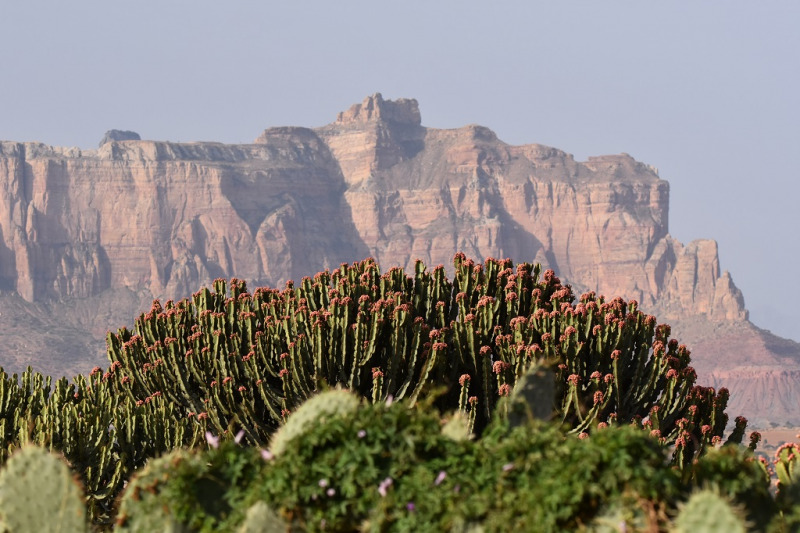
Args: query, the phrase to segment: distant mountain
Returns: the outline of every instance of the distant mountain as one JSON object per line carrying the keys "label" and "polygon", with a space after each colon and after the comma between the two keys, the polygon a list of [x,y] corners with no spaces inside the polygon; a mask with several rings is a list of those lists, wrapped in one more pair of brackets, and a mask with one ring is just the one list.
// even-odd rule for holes
{"label": "distant mountain", "polygon": [[641,307],[673,325],[673,334],[691,347],[701,382],[727,386],[733,391],[730,414],[743,413],[761,426],[770,422],[800,424],[797,395],[800,390],[800,345],[756,328],[748,321],[743,297],[728,273],[720,270],[716,241],[700,240],[683,245],[668,234],[669,186],[653,168],[623,155],[595,157],[581,163],[565,152],[541,145],[509,146],[489,129],[474,125],[448,130],[423,127],[416,100],[389,101],[376,94],[340,113],[334,123],[317,129],[286,127],[268,129],[251,144],[170,143],[106,136],[98,150],[63,149],[35,143],[0,142],[0,338],[0,364],[17,372],[27,363],[54,373],[76,373],[103,362],[102,336],[106,330],[129,324],[153,297],[179,299],[218,277],[240,277],[255,285],[278,285],[338,264],[373,256],[384,266],[411,266],[417,257],[430,266],[449,263],[457,250],[479,260],[491,256],[541,262],[578,289],[639,300]]}

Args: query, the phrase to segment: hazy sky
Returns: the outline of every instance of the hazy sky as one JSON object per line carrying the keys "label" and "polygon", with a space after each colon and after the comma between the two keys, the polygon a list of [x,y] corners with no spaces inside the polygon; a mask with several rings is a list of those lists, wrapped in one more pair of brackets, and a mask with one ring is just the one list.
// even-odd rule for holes
{"label": "hazy sky", "polygon": [[696,238],[714,238],[719,242],[721,263],[742,290],[755,324],[800,341],[800,321],[790,302],[800,300],[800,174],[796,158],[800,144],[800,4],[797,0],[613,1],[341,1],[222,2],[218,0],[51,1],[3,1],[0,17],[0,139],[94,148],[108,128],[133,129],[149,140],[250,142],[266,127],[281,125],[319,126],[334,121],[336,113],[378,91],[386,98],[413,97],[419,100],[424,126],[448,128],[475,122],[492,128],[506,143],[548,143],[584,159],[590,155],[625,152],[656,167],[671,186],[670,230],[683,243]]}

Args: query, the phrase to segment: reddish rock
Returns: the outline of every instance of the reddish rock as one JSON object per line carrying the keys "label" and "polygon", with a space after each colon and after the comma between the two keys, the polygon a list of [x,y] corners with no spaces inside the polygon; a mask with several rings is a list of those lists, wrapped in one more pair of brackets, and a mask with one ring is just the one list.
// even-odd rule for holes
{"label": "reddish rock", "polygon": [[[509,146],[489,129],[475,125],[447,130],[423,127],[416,100],[389,101],[376,94],[340,113],[334,123],[320,128],[270,128],[248,145],[108,140],[97,150],[62,149],[34,143],[0,142],[0,290],[15,302],[10,308],[52,330],[55,324],[101,338],[105,330],[127,324],[152,297],[179,298],[218,277],[240,277],[252,284],[276,284],[371,255],[385,265],[411,266],[418,257],[429,265],[448,264],[457,250],[479,260],[489,256],[541,262],[579,289],[639,300],[641,307],[676,325],[677,336],[692,347],[701,381],[731,382],[733,412],[777,421],[796,420],[793,391],[800,382],[800,344],[784,344],[780,356],[767,333],[749,324],[743,298],[727,272],[721,271],[715,241],[701,240],[684,245],[668,235],[669,185],[655,170],[625,154],[595,157],[581,163],[565,152],[541,145]],[[36,328],[24,343],[6,342],[0,349],[4,367],[18,370],[24,358],[47,358],[24,350],[27,345],[47,346]],[[86,354],[84,345],[77,341],[60,347],[59,361],[48,360],[47,368],[72,372],[80,356],[70,359],[69,346]],[[102,358],[98,349],[85,360],[87,369]],[[0,316],[0,327],[16,332],[13,324]],[[69,302],[73,313],[59,311],[59,302]],[[769,400],[759,391],[774,390]]]}

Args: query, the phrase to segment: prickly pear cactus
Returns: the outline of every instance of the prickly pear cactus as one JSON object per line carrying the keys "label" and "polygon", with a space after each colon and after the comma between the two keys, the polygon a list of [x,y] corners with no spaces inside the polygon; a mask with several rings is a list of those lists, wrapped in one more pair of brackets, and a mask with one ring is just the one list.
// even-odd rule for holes
{"label": "prickly pear cactus", "polygon": [[462,413],[457,411],[450,418],[442,427],[441,432],[444,436],[456,441],[470,440],[473,436],[470,430],[469,421],[468,417]]}
{"label": "prickly pear cactus", "polygon": [[285,451],[289,442],[320,422],[334,417],[345,416],[355,411],[360,403],[360,399],[349,391],[338,389],[334,389],[319,394],[310,398],[288,417],[284,425],[274,434],[270,443],[270,449],[273,454],[278,455]]}
{"label": "prickly pear cactus", "polygon": [[589,533],[630,533],[635,532],[662,531],[658,524],[652,503],[633,494],[626,494],[605,506],[586,527],[580,530]]}
{"label": "prickly pear cactus", "polygon": [[0,473],[0,530],[19,533],[58,532],[88,532],[85,506],[83,499],[82,489],[69,468],[61,459],[42,448],[31,446],[23,448],[12,456]]}
{"label": "prickly pear cactus", "polygon": [[555,373],[543,367],[534,366],[529,369],[518,379],[509,399],[508,417],[509,423],[513,428],[535,419],[542,420],[550,420],[555,412],[554,400],[555,396]]}
{"label": "prickly pear cactus", "polygon": [[286,533],[293,530],[290,525],[275,512],[264,502],[260,501],[255,504],[248,509],[244,522],[239,529],[237,533]]}
{"label": "prickly pear cactus", "polygon": [[799,472],[795,471],[797,466],[800,461],[800,446],[794,443],[786,443],[779,447],[776,453],[775,468],[781,486],[787,487],[796,483]]}
{"label": "prickly pear cactus", "polygon": [[705,489],[693,493],[688,500],[681,508],[674,522],[673,533],[694,533],[702,531],[708,533],[745,533],[749,527],[744,517],[744,512],[715,490]]}
{"label": "prickly pear cactus", "polygon": [[158,499],[159,486],[167,481],[169,471],[178,467],[180,463],[191,460],[192,456],[189,452],[183,449],[177,449],[172,452],[149,462],[147,466],[134,476],[123,494],[117,521],[117,530],[134,533],[145,533],[157,531],[162,531],[172,533],[182,533],[189,530],[184,527],[169,513],[168,506],[162,504]]}

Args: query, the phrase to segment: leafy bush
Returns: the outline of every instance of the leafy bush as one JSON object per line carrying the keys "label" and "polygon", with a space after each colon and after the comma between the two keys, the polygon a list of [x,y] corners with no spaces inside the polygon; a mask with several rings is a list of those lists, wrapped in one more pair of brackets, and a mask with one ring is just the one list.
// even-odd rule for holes
{"label": "leafy bush", "polygon": [[485,524],[491,531],[518,531],[535,522],[542,531],[572,528],[593,518],[604,505],[633,493],[657,507],[670,506],[680,493],[680,476],[668,463],[663,446],[646,434],[632,427],[607,429],[586,440],[567,435],[556,425],[540,423],[512,428],[500,421],[478,441],[453,441],[440,433],[443,422],[435,410],[410,409],[395,405],[390,408],[380,405],[365,406],[351,417],[334,419],[312,428],[293,441],[292,453],[275,458],[254,486],[250,501],[264,500],[310,530],[349,531],[357,526],[370,531],[447,531],[461,524]]}
{"label": "leafy bush", "polygon": [[241,448],[230,442],[218,443],[210,436],[215,445],[208,451],[201,453],[178,449],[152,461],[135,475],[122,496],[117,524],[119,530],[143,533],[166,530],[170,527],[185,531],[209,531],[232,530],[234,525],[242,522],[248,509],[244,504],[245,494],[262,466],[263,460],[257,450],[250,448]]}
{"label": "leafy bush", "polygon": [[[611,426],[582,437],[570,434],[559,424],[536,421],[512,427],[500,411],[478,440],[454,440],[441,432],[449,420],[431,405],[435,400],[431,397],[409,409],[408,402],[366,404],[345,416],[323,417],[294,434],[282,455],[206,435],[210,449],[176,450],[154,460],[135,474],[121,497],[117,528],[123,531],[432,531],[521,531],[536,523],[537,531],[610,531],[624,523],[629,530],[670,530],[696,523],[704,517],[695,510],[699,495],[711,490],[737,524],[751,524],[760,530],[793,531],[797,506],[786,501],[778,506],[769,491],[765,471],[749,450],[738,445],[712,449],[695,461],[689,474],[670,465],[669,450],[657,439],[633,425]],[[43,472],[42,486],[52,486],[51,474]],[[783,485],[784,499],[788,499],[792,485]],[[795,457],[787,455],[778,461],[793,462]],[[35,497],[27,499],[35,509]]]}
{"label": "leafy bush", "polygon": [[[681,472],[670,465],[667,449],[655,438],[633,426],[612,426],[583,438],[568,434],[557,424],[539,422],[513,427],[499,416],[478,440],[452,440],[440,432],[447,419],[428,403],[410,409],[403,403],[364,405],[350,416],[332,417],[309,426],[290,441],[285,453],[277,456],[227,444],[224,454],[212,449],[185,463],[207,466],[190,468],[173,464],[160,479],[151,500],[178,517],[178,509],[186,509],[182,524],[195,515],[193,532],[236,527],[248,509],[262,501],[287,528],[300,531],[462,531],[481,527],[488,531],[521,531],[536,523],[539,531],[574,531],[584,527],[599,528],[611,516],[630,525],[664,530],[700,485],[719,487],[719,494],[747,513],[763,504],[758,519],[762,525],[775,518],[776,508],[765,488],[764,472],[752,460],[751,452],[728,448],[711,451],[694,464],[697,477],[684,480]],[[227,498],[232,489],[218,487],[225,500],[238,502],[224,516],[210,512],[193,500],[200,497],[187,488],[202,485],[204,469],[225,468],[224,463],[234,464],[240,452],[254,473],[235,489],[236,499]],[[756,498],[745,506],[736,499],[749,489]],[[125,515],[135,516],[124,503]],[[130,487],[141,486],[137,478]]]}
{"label": "leafy bush", "polygon": [[686,483],[689,489],[697,491],[712,487],[724,497],[729,499],[733,505],[740,507],[745,510],[745,520],[763,531],[777,510],[775,501],[770,491],[770,477],[751,451],[737,446],[723,446],[722,448],[710,450],[685,473]]}

